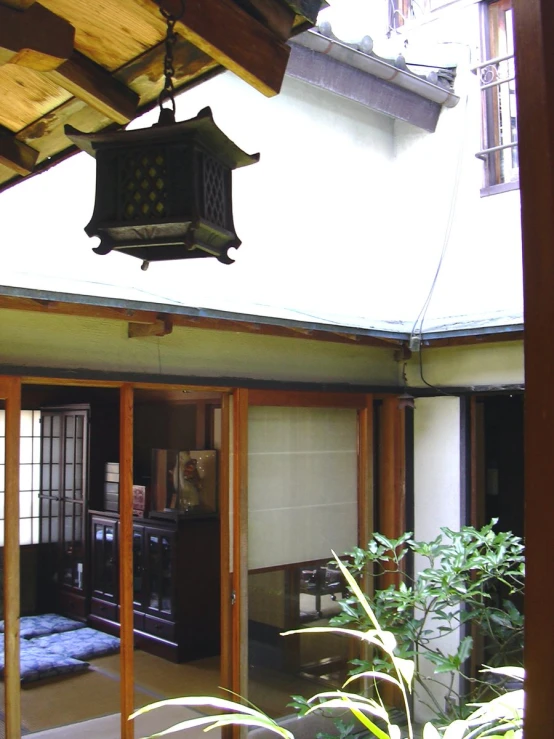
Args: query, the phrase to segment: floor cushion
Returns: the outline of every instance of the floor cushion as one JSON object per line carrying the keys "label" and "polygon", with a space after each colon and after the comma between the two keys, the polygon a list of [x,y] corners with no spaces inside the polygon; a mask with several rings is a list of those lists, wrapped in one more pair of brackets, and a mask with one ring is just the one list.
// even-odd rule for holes
{"label": "floor cushion", "polygon": [[54,653],[64,656],[85,660],[118,652],[120,647],[120,640],[116,637],[88,627],[73,631],[49,635],[32,639],[30,643]]}
{"label": "floor cushion", "polygon": [[[32,616],[20,617],[20,636],[26,639],[85,628],[85,624],[54,613]],[[0,621],[0,632],[4,632],[4,621]]]}
{"label": "floor cushion", "polygon": [[[86,662],[52,652],[44,648],[33,645],[32,641],[20,640],[20,672],[21,682],[30,682],[49,677],[86,671],[90,665]],[[4,676],[4,666],[5,658],[4,645],[2,639],[0,654],[0,676]]]}

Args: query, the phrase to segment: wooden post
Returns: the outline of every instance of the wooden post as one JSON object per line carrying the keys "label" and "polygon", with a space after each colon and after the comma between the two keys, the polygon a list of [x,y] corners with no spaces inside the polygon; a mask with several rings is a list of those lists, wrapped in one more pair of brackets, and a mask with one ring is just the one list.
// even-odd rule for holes
{"label": "wooden post", "polygon": [[[381,421],[381,462],[379,516],[379,532],[389,538],[398,538],[405,530],[406,521],[405,512],[405,435],[404,410],[400,408],[397,396],[386,396],[383,401]],[[385,588],[400,581],[400,575],[391,575],[384,574],[380,587]]]}
{"label": "wooden post", "polygon": [[5,709],[6,735],[7,739],[21,739],[20,678],[20,661],[19,657],[20,645],[19,625],[20,609],[20,559],[19,536],[19,459],[20,437],[21,385],[19,378],[1,378],[0,383],[0,396],[6,400],[5,447],[5,503],[4,526],[4,609],[5,629],[4,638],[5,660]]}
{"label": "wooden post", "polygon": [[[221,650],[220,673],[222,687],[232,689],[233,662],[231,653],[232,635],[232,614],[231,610],[232,590],[230,551],[230,527],[231,523],[230,498],[230,408],[231,402],[228,394],[223,394],[221,409],[221,435],[219,489],[220,532],[221,596]],[[229,732],[228,727],[222,727],[223,737]]]}
{"label": "wooden post", "polygon": [[127,719],[134,709],[134,670],[133,597],[133,527],[132,504],[133,466],[133,386],[125,383],[120,390],[120,518],[119,541],[119,581],[121,650],[120,657],[121,691],[121,739],[134,739],[134,722]]}
{"label": "wooden post", "polygon": [[248,588],[248,564],[247,557],[248,535],[248,489],[247,485],[248,469],[248,389],[239,389],[234,392],[233,421],[234,430],[233,437],[233,459],[233,591],[234,595],[233,618],[233,672],[232,689],[242,696],[246,696],[248,687],[248,606],[247,602]]}
{"label": "wooden post", "polygon": [[373,435],[373,395],[367,395],[365,407],[359,411],[358,418],[358,543],[359,547],[365,547],[373,531],[374,492],[373,463],[374,440]]}
{"label": "wooden post", "polygon": [[552,54],[552,40],[554,33],[554,3],[550,0],[514,0],[521,202],[523,245],[525,322],[525,529],[526,551],[525,628],[526,701],[525,739],[541,739],[552,731],[552,697],[554,693],[554,640],[551,633],[554,607],[554,591],[549,585],[549,576],[554,566],[554,550],[552,546],[552,524],[554,517],[554,395],[552,389],[552,367],[554,363],[554,145],[554,60]]}

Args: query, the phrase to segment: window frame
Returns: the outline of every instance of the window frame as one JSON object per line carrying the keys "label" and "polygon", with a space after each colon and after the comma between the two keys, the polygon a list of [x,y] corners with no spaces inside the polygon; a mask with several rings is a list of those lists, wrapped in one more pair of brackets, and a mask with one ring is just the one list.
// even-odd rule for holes
{"label": "window frame", "polygon": [[[519,164],[517,159],[517,118],[515,79],[515,57],[514,40],[507,38],[507,28],[505,22],[502,30],[499,26],[496,35],[492,19],[493,12],[499,12],[505,15],[509,11],[513,11],[513,0],[485,0],[481,4],[481,45],[483,61],[473,69],[480,78],[482,147],[476,156],[484,162],[484,183],[480,194],[484,196],[519,189]],[[502,135],[500,117],[502,103],[507,107],[510,118],[510,140],[507,144],[501,140]],[[516,152],[512,159],[518,163],[511,166],[514,171],[517,167],[517,176],[509,179],[505,179],[505,171],[504,152],[511,149]],[[499,48],[502,33],[508,42],[508,49],[511,43],[512,53],[501,52]],[[507,68],[507,75],[499,69],[499,65],[504,63]],[[515,118],[515,128],[512,128],[511,118]],[[510,98],[513,92],[514,98],[513,107]]]}

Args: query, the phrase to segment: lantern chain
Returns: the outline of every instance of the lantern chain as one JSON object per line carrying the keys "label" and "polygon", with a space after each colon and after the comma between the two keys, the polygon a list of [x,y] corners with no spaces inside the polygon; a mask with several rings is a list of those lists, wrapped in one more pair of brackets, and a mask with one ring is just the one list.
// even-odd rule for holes
{"label": "lantern chain", "polygon": [[[181,12],[179,16],[175,16],[171,13],[158,1],[157,3],[161,13],[165,20],[167,25],[165,43],[164,66],[164,85],[158,97],[158,104],[160,108],[160,122],[169,114],[174,122],[176,109],[175,98],[175,88],[173,79],[175,74],[174,61],[174,46],[177,36],[174,29],[176,22],[184,15],[184,0],[180,0]],[[164,108],[164,101],[169,101],[171,105],[171,111]]]}

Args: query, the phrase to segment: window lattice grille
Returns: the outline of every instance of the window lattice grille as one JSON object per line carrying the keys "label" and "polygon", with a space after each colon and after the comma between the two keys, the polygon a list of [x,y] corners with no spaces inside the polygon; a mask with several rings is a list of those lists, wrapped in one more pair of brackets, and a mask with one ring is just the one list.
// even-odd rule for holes
{"label": "window lattice grille", "polygon": [[206,156],[204,162],[204,192],[205,214],[206,219],[217,225],[226,226],[225,187],[225,168],[221,164],[211,157]]}
{"label": "window lattice grille", "polygon": [[152,149],[148,151],[132,151],[122,158],[121,166],[122,178],[122,215],[124,219],[133,220],[155,217],[164,218],[167,214],[167,192],[166,188],[167,176],[167,167],[164,152],[159,149]]}

